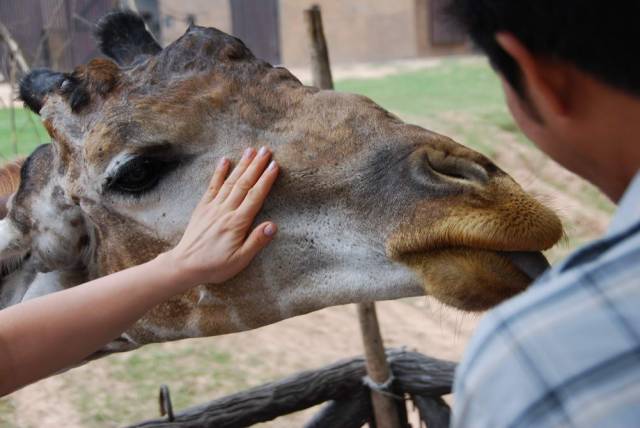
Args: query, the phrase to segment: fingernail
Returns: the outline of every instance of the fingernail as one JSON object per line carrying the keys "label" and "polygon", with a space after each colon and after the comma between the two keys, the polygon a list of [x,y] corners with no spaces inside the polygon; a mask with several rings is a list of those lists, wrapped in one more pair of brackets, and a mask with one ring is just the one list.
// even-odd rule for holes
{"label": "fingernail", "polygon": [[275,226],[273,224],[269,224],[264,228],[263,232],[267,237],[271,237],[275,234],[276,230]]}
{"label": "fingernail", "polygon": [[267,169],[270,171],[275,169],[277,165],[277,163],[275,161],[271,161]]}
{"label": "fingernail", "polygon": [[247,159],[253,156],[254,152],[254,149],[252,148],[248,148],[244,151],[243,158],[246,159]]}
{"label": "fingernail", "polygon": [[267,154],[268,153],[268,149],[267,148],[263,146],[264,147],[261,147],[258,153],[259,156],[263,156]]}
{"label": "fingernail", "polygon": [[219,161],[218,165],[219,167],[223,167],[228,163],[228,159],[226,157],[222,157]]}

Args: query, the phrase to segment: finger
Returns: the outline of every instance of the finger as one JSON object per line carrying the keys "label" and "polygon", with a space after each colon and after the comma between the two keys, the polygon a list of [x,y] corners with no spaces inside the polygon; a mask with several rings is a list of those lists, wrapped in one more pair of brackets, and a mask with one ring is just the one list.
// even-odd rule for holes
{"label": "finger", "polygon": [[207,189],[201,201],[204,204],[208,203],[214,199],[218,193],[225,180],[226,175],[227,176],[230,164],[229,160],[224,156],[219,162],[216,168],[210,181]]}
{"label": "finger", "polygon": [[231,192],[226,200],[226,204],[233,209],[237,208],[245,198],[248,193],[256,183],[263,173],[268,164],[271,157],[270,151],[263,146],[258,153],[258,154],[235,184]]}
{"label": "finger", "polygon": [[279,172],[279,168],[276,162],[272,161],[242,202],[237,210],[237,214],[251,222],[259,212],[275,181]]}
{"label": "finger", "polygon": [[265,222],[256,227],[249,235],[242,246],[240,248],[235,254],[239,263],[246,266],[259,252],[271,242],[277,231],[277,226],[271,222]]}
{"label": "finger", "polygon": [[223,203],[230,193],[238,179],[239,179],[250,164],[256,153],[253,148],[247,148],[243,154],[241,159],[233,170],[229,176],[224,182],[215,198],[216,202]]}

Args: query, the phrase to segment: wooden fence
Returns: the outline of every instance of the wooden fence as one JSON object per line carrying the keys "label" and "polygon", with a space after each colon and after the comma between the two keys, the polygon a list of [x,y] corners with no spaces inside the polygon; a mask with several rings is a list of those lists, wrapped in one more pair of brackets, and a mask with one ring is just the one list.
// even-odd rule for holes
{"label": "wooden fence", "polygon": [[[317,370],[302,372],[281,380],[266,384],[175,413],[168,408],[165,395],[165,411],[172,416],[134,424],[129,428],[168,427],[195,428],[238,428],[272,420],[280,416],[299,411],[326,402],[325,407],[306,424],[306,428],[330,427],[335,428],[356,428],[368,423],[371,427],[375,427],[370,396],[370,382],[366,381],[366,365],[364,356],[341,361]],[[418,353],[400,349],[387,349],[386,354],[394,379],[383,392],[402,401],[411,401],[417,407],[421,420],[430,428],[447,428],[449,423],[450,408],[441,397],[451,392],[455,363],[436,359]]]}

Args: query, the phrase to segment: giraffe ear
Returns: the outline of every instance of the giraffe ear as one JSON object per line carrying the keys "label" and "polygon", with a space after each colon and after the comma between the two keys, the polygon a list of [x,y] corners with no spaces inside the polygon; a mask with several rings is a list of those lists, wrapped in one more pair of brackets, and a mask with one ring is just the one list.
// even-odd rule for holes
{"label": "giraffe ear", "polygon": [[154,55],[162,50],[161,46],[147,30],[144,22],[141,17],[130,11],[116,11],[105,16],[98,22],[95,34],[100,51],[117,62],[121,66],[125,66],[130,65],[135,62],[137,58],[143,56]]}
{"label": "giraffe ear", "polygon": [[60,88],[65,78],[64,74],[45,69],[37,69],[33,70],[21,79],[19,87],[19,98],[34,112],[38,115],[43,105],[45,98],[48,94]]}

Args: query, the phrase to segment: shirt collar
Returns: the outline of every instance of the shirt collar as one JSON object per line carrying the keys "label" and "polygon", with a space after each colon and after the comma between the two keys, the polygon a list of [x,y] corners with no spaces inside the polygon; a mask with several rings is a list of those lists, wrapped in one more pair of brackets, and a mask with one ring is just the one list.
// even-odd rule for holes
{"label": "shirt collar", "polygon": [[607,235],[612,235],[623,231],[633,224],[640,220],[640,170],[634,178],[628,187],[619,203],[618,208],[610,224]]}

